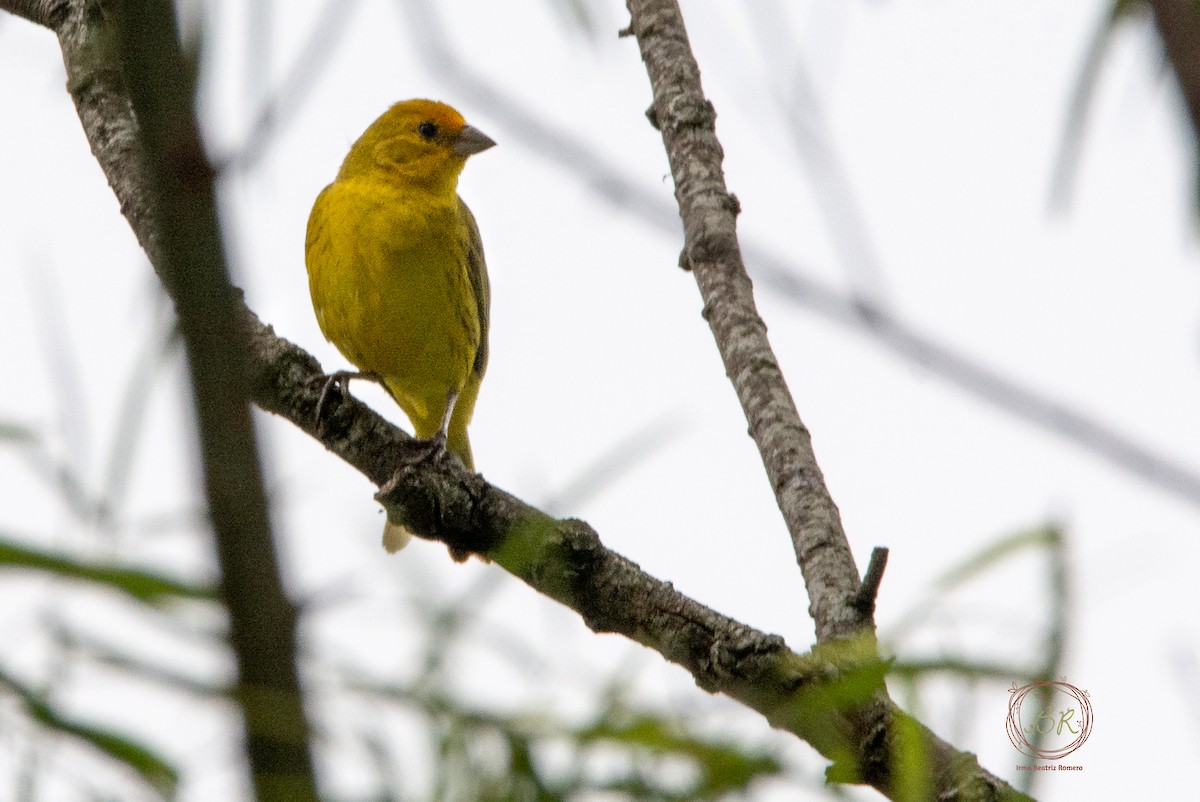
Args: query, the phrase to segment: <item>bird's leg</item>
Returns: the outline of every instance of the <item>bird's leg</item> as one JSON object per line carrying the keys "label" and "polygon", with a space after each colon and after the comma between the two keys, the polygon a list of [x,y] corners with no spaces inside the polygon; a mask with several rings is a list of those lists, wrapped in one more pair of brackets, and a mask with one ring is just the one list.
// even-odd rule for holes
{"label": "bird's leg", "polygon": [[[448,438],[448,428],[458,396],[458,391],[452,389],[448,392],[446,406],[438,430],[428,439],[414,438],[410,447],[412,452],[404,457],[389,480],[383,483],[375,497],[381,501],[392,493],[405,475],[406,469],[427,461],[436,462],[445,457]],[[399,521],[393,523],[390,519],[385,527],[383,542],[389,553],[393,553],[403,547],[412,536],[412,531]]]}
{"label": "bird's leg", "polygon": [[343,370],[334,372],[326,376],[315,377],[314,381],[322,381],[322,388],[316,410],[316,422],[318,434],[322,431],[324,420],[324,415],[332,398],[334,390],[344,396],[349,396],[349,382],[354,379],[364,379],[383,384],[382,378],[378,374],[366,372],[347,371]]}
{"label": "bird's leg", "polygon": [[412,464],[428,460],[435,460],[445,454],[448,437],[448,429],[459,394],[457,390],[448,390],[446,405],[438,430],[429,438],[425,440],[417,440],[416,445],[417,451],[407,463]]}
{"label": "bird's leg", "polygon": [[438,431],[434,437],[440,439],[444,447],[448,437],[448,430],[459,394],[458,390],[452,389],[448,391],[446,404],[441,422]]}

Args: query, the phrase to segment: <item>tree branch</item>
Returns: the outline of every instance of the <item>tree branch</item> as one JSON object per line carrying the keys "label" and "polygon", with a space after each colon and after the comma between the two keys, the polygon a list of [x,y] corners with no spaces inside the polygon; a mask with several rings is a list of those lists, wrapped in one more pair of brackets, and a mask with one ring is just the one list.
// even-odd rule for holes
{"label": "tree branch", "polygon": [[[240,302],[233,303],[238,323],[229,330],[243,338],[250,396],[260,408],[286,418],[376,484],[390,486],[381,503],[402,506],[407,520],[425,536],[438,538],[455,550],[482,552],[536,590],[576,610],[594,631],[619,633],[652,649],[691,672],[700,688],[730,696],[762,714],[774,726],[800,736],[833,761],[830,780],[869,783],[892,798],[912,798],[916,785],[935,791],[938,799],[977,800],[1028,800],[982,768],[971,754],[959,752],[895,707],[882,689],[887,663],[878,658],[872,631],[818,645],[809,655],[791,652],[780,637],[762,633],[699,604],[602,545],[592,528],[577,520],[556,520],[468,472],[454,460],[422,461],[413,458],[423,450],[409,437],[353,398],[342,399],[331,406],[320,434],[315,430],[320,366],[312,356],[277,335]],[[118,70],[88,51],[109,22],[93,0],[74,0],[58,31],[84,131],[129,221],[157,267],[174,253],[172,202],[156,208],[138,138],[137,122]],[[919,749],[919,777],[904,771],[898,755]],[[210,241],[209,267],[220,264],[219,244]],[[176,280],[169,267],[163,281],[170,288]],[[0,8],[10,8],[17,0],[0,0]]]}
{"label": "tree branch", "polygon": [[67,13],[69,0],[3,0],[0,4],[0,8],[35,23],[54,30],[58,29]]}
{"label": "tree branch", "polygon": [[794,550],[804,578],[819,641],[849,635],[873,623],[864,619],[854,602],[861,583],[837,508],[829,494],[814,455],[809,432],[802,423],[758,315],[736,235],[737,199],[726,190],[721,164],[724,155],[715,133],[715,109],[703,95],[699,74],[675,0],[627,0],[632,17],[629,32],[636,36],[653,88],[652,124],[661,131],[671,168],[686,238],[681,263],[693,271],[705,302],[703,313],[711,328],[728,374],[736,391],[792,539]]}
{"label": "tree branch", "polygon": [[248,401],[246,356],[237,326],[239,310],[224,262],[214,200],[212,171],[206,159],[192,107],[193,91],[177,38],[173,5],[165,0],[78,0],[74,2],[4,3],[33,21],[53,26],[62,47],[70,91],[93,150],[151,262],[175,304],[188,359],[197,417],[208,507],[221,573],[222,597],[229,614],[231,644],[238,666],[237,698],[245,728],[247,754],[258,800],[314,800],[318,798],[296,665],[296,612],[283,590],[276,559]]}
{"label": "tree branch", "polygon": [[1200,8],[1191,0],[1147,0],[1153,12],[1154,21],[1168,59],[1176,76],[1194,131],[1200,133]]}
{"label": "tree branch", "polygon": [[[1200,7],[1192,0],[1147,0],[1153,12],[1154,22],[1182,94],[1198,149],[1200,149]],[[1200,194],[1200,176],[1197,176],[1196,192]]]}

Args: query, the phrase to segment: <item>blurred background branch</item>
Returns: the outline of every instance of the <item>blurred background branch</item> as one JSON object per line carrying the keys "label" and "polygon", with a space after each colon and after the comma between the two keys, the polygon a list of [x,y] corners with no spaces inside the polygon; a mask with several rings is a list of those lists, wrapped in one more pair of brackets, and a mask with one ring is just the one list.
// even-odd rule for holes
{"label": "blurred background branch", "polygon": [[[129,1],[112,13],[96,14],[83,3],[73,4],[58,31],[64,44],[64,60],[79,67],[71,76],[74,90],[94,83],[101,70],[116,88],[124,78],[139,123],[123,127],[140,133],[140,149],[133,144],[122,153],[145,183],[131,189],[157,222],[145,240],[155,268],[175,304],[191,374],[210,519],[219,562],[222,597],[229,614],[231,646],[238,662],[237,703],[242,712],[249,766],[259,800],[316,800],[317,794],[295,654],[295,613],[283,590],[270,528],[246,386],[245,357],[236,335],[234,296],[223,260],[212,180],[193,111],[194,85],[177,38],[173,4],[161,0]],[[68,51],[69,43],[87,49],[84,56]]]}

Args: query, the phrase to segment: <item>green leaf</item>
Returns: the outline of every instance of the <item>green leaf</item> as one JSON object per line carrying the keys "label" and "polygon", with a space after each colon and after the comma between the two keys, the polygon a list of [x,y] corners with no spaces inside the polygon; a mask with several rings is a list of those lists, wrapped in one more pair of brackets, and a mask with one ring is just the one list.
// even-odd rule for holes
{"label": "green leaf", "polygon": [[737,744],[684,733],[676,723],[648,714],[629,716],[616,712],[590,727],[575,731],[572,736],[582,745],[604,744],[643,750],[659,757],[669,756],[689,758],[698,770],[698,777],[694,786],[680,798],[709,799],[735,791],[745,791],[753,781],[782,773],[783,765],[772,755],[743,748]]}
{"label": "green leaf", "polygon": [[0,542],[0,568],[7,567],[40,571],[71,579],[83,580],[112,588],[141,601],[156,604],[171,600],[216,600],[220,595],[213,586],[188,583],[145,570],[109,565],[78,559],[62,553],[33,548],[4,537]]}
{"label": "green leaf", "polygon": [[1087,119],[1091,109],[1102,66],[1116,28],[1126,18],[1147,9],[1146,0],[1114,0],[1085,52],[1070,103],[1060,142],[1051,185],[1051,208],[1064,208],[1068,202],[1082,150]]}
{"label": "green leaf", "polygon": [[893,643],[898,643],[927,618],[929,612],[938,602],[941,597],[962,586],[989,569],[997,566],[1010,557],[1027,550],[1045,549],[1052,565],[1064,559],[1064,538],[1060,528],[1052,523],[1041,526],[1008,534],[989,544],[979,551],[970,555],[941,575],[931,586],[922,599],[908,610],[900,621],[891,627],[888,638]]}
{"label": "green leaf", "polygon": [[0,669],[0,687],[5,687],[20,699],[30,717],[53,731],[82,741],[99,751],[135,770],[146,782],[156,789],[165,797],[173,796],[178,780],[178,771],[164,758],[152,750],[115,731],[77,721],[61,713],[40,694]]}

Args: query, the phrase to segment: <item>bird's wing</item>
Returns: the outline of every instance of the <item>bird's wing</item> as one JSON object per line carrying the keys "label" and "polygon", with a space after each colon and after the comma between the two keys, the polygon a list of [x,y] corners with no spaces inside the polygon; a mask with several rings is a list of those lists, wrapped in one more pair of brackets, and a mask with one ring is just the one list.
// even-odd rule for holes
{"label": "bird's wing", "polygon": [[474,216],[460,197],[458,201],[463,218],[467,224],[469,235],[467,251],[467,263],[468,273],[476,303],[480,329],[480,338],[472,369],[476,375],[481,376],[485,372],[488,356],[488,333],[490,298],[490,290],[481,238]]}

